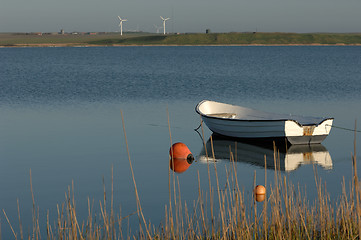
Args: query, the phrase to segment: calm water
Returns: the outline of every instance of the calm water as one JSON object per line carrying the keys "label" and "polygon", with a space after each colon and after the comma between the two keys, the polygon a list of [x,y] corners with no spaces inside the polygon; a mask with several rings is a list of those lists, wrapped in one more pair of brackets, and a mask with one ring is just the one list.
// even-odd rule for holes
{"label": "calm water", "polygon": [[[170,144],[167,116],[167,108],[170,119],[172,142],[185,142],[197,159],[186,172],[177,175],[181,185],[183,200],[191,204],[198,196],[198,171],[202,186],[208,187],[207,165],[202,161],[203,149],[202,140],[194,130],[199,124],[199,117],[194,110],[195,104],[204,99],[216,100],[268,111],[306,115],[335,117],[334,126],[354,128],[355,119],[361,120],[361,47],[118,47],[88,48],[22,48],[0,49],[0,208],[5,211],[18,232],[17,198],[20,203],[24,231],[30,233],[32,205],[29,173],[31,168],[36,205],[40,208],[40,221],[45,222],[48,209],[52,223],[57,219],[56,206],[65,200],[64,194],[73,181],[79,221],[87,216],[87,198],[94,199],[95,210],[103,196],[103,177],[109,200],[112,165],[114,169],[114,194],[116,209],[122,208],[122,215],[125,216],[137,210],[126,150],[120,110],[123,112],[132,162],[145,216],[158,226],[164,217],[164,206],[168,201],[168,152]],[[353,132],[333,128],[330,135],[316,152],[322,154],[314,159],[319,176],[325,181],[332,200],[336,200],[341,191],[341,184],[343,175],[348,183],[351,178],[351,153],[353,149]],[[238,143],[237,169],[241,184],[247,195],[251,192],[255,171],[257,176],[257,183],[264,183],[264,169],[260,161],[268,150]],[[312,199],[315,193],[313,165],[306,159],[298,157],[309,150],[294,148],[288,158],[283,154],[283,173],[294,183],[306,187],[308,197]],[[234,142],[218,141],[216,146],[219,151],[217,165],[219,170],[229,165],[226,148]],[[2,238],[6,239],[12,235],[3,214],[0,218]],[[268,182],[272,183],[274,170],[268,169]],[[225,172],[220,170],[220,181],[225,181]],[[205,128],[205,142],[212,134]],[[129,223],[137,222],[137,216],[131,216]],[[360,137],[357,145],[360,152]]]}

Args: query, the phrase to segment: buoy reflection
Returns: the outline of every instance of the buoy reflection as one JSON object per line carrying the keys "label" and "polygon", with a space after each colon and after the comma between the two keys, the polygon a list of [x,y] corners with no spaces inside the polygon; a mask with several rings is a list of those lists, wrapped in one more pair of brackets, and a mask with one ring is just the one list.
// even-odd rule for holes
{"label": "buoy reflection", "polygon": [[255,194],[255,200],[258,202],[263,202],[265,200],[266,194]]}

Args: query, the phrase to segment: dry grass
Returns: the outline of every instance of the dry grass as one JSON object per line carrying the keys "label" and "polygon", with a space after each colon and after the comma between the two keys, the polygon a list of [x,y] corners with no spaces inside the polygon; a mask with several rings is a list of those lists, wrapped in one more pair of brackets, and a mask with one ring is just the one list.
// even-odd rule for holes
{"label": "dry grass", "polygon": [[[264,183],[268,191],[265,202],[258,203],[250,196],[245,195],[239,186],[233,150],[230,148],[230,158],[231,164],[225,169],[227,178],[225,186],[220,185],[217,166],[211,162],[208,162],[208,176],[209,186],[207,190],[202,189],[200,178],[198,173],[198,198],[191,203],[183,202],[181,196],[181,190],[178,176],[169,170],[169,204],[165,206],[164,224],[157,228],[145,220],[143,213],[135,179],[130,156],[128,155],[131,168],[137,203],[137,216],[139,220],[139,225],[136,235],[123,231],[124,220],[131,216],[122,217],[121,212],[115,215],[113,207],[113,189],[111,193],[111,206],[108,208],[104,189],[104,199],[99,202],[100,210],[100,220],[94,221],[93,205],[88,199],[88,216],[86,222],[79,223],[77,219],[73,185],[65,195],[65,202],[57,208],[57,225],[52,227],[49,221],[49,214],[45,233],[40,233],[39,218],[39,210],[33,197],[33,223],[32,232],[25,238],[30,239],[85,239],[359,239],[361,235],[361,194],[357,172],[356,147],[356,142],[353,156],[352,154],[353,179],[348,190],[344,181],[343,184],[343,194],[336,203],[332,203],[326,189],[326,184],[318,177],[317,168],[314,168],[314,175],[317,192],[317,199],[311,204],[304,196],[301,187],[293,185],[286,177],[281,175],[279,169],[279,159],[276,146],[274,150],[274,180],[273,184]],[[5,210],[2,211],[13,233],[14,239],[24,239],[19,209],[19,224],[20,234],[15,232],[12,223],[8,220]],[[215,157],[213,148],[206,151],[209,155]],[[127,138],[123,120],[124,138]],[[215,178],[210,178],[213,170]],[[256,183],[256,174],[253,175]]]}

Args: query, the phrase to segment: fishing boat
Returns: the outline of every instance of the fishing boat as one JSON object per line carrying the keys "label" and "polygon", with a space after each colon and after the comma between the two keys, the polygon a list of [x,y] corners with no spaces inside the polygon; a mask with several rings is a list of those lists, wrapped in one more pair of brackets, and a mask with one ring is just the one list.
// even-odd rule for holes
{"label": "fishing boat", "polygon": [[321,143],[329,134],[332,127],[333,118],[310,117],[282,114],[264,112],[244,107],[207,100],[204,100],[198,103],[195,110],[201,117],[204,122],[213,133],[228,137],[252,140],[276,140],[285,139],[292,144],[312,144]]}

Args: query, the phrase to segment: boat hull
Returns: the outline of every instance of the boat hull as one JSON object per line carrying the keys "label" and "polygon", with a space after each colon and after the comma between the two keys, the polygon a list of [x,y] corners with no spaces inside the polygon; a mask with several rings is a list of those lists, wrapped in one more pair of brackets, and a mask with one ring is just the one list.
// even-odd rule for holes
{"label": "boat hull", "polygon": [[[223,136],[235,138],[248,139],[268,139],[285,138],[292,144],[312,144],[321,143],[328,135],[331,129],[333,121],[333,118],[322,119],[319,123],[305,124],[301,124],[297,121],[292,119],[277,119],[277,116],[269,115],[241,107],[238,110],[237,106],[209,101],[203,101],[197,105],[196,110],[201,116],[204,122],[212,132]],[[257,120],[257,116],[270,116],[269,120],[265,119]],[[246,112],[250,119],[241,119],[241,117],[244,112]],[[202,108],[202,104],[206,103],[208,108]],[[215,107],[211,106],[214,102]],[[201,109],[206,110],[206,113]],[[225,105],[224,109],[221,108]]]}

